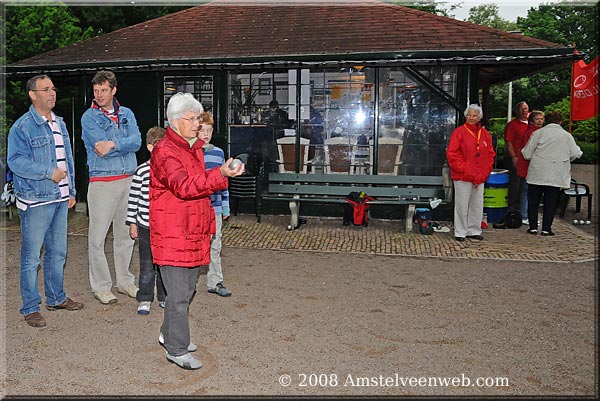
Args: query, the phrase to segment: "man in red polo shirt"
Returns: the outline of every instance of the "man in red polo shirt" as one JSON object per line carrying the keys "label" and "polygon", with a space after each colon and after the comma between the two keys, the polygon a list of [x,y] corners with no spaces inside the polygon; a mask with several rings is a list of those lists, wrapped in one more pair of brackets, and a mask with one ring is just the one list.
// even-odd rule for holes
{"label": "man in red polo shirt", "polygon": [[507,124],[504,131],[505,147],[505,167],[509,172],[508,205],[508,210],[520,210],[520,192],[521,190],[519,178],[516,173],[517,152],[520,152],[520,148],[516,148],[515,143],[520,143],[519,139],[524,136],[528,128],[529,105],[524,101],[520,101],[515,107],[516,113],[516,117]]}

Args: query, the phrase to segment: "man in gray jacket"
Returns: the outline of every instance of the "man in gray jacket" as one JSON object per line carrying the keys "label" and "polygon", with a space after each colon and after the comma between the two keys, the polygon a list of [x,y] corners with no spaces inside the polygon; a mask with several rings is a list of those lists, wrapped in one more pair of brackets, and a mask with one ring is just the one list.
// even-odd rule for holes
{"label": "man in gray jacket", "polygon": [[530,162],[526,179],[528,186],[528,210],[529,226],[528,233],[536,235],[538,231],[538,219],[537,215],[542,195],[544,200],[541,236],[553,236],[554,234],[551,229],[561,188],[569,188],[571,177],[571,161],[580,157],[583,153],[571,134],[561,127],[562,115],[557,110],[546,114],[545,118],[547,125],[535,131],[521,152],[524,158]]}

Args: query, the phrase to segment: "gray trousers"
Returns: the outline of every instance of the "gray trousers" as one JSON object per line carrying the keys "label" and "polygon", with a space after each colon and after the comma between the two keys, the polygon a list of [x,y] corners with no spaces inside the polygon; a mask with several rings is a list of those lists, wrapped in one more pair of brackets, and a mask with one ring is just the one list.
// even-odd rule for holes
{"label": "gray trousers", "polygon": [[200,269],[199,267],[189,268],[169,266],[160,266],[160,271],[164,286],[167,294],[161,330],[165,340],[164,345],[168,353],[173,356],[179,356],[189,353],[187,349],[190,342],[189,311],[189,306],[195,293],[197,280],[198,280]]}
{"label": "gray trousers", "polygon": [[127,204],[132,177],[120,180],[107,182],[90,182],[87,195],[89,215],[88,253],[89,259],[89,277],[92,292],[107,291],[112,290],[112,281],[108,263],[104,250],[108,231],[112,223],[113,239],[113,253],[116,283],[118,287],[123,288],[134,286],[135,277],[129,270],[135,241],[129,237],[129,229],[126,224]]}

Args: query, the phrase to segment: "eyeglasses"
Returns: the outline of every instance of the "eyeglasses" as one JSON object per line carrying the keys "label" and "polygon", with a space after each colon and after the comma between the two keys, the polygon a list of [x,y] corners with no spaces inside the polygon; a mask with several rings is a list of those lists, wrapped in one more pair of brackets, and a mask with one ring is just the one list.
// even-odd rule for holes
{"label": "eyeglasses", "polygon": [[192,123],[196,122],[201,123],[203,122],[203,118],[199,116],[189,118],[181,117],[181,119],[188,121]]}
{"label": "eyeglasses", "polygon": [[31,91],[40,91],[47,92],[52,91],[56,93],[59,90],[55,87],[45,87],[47,88],[37,89],[31,89]]}

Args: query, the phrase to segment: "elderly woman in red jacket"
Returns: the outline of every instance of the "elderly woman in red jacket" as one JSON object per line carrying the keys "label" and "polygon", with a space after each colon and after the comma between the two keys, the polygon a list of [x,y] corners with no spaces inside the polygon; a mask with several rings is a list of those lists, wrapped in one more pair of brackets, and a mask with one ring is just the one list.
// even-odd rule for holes
{"label": "elderly woman in red jacket", "polygon": [[150,188],[150,239],[154,263],[160,266],[160,272],[167,294],[163,320],[158,341],[167,349],[166,358],[184,369],[199,369],[203,364],[189,353],[197,349],[196,345],[190,342],[188,308],[196,287],[200,266],[209,265],[211,236],[215,231],[215,218],[209,195],[214,192],[228,187],[227,177],[239,176],[244,170],[243,164],[234,169],[229,168],[232,158],[219,168],[206,171],[203,153],[203,141],[196,138],[202,122],[203,106],[190,93],[178,93],[169,100],[167,108],[168,127],[164,138],[156,144],[151,155]]}
{"label": "elderly woman in red jacket", "polygon": [[446,153],[451,177],[454,182],[455,195],[454,222],[454,234],[456,240],[463,241],[467,238],[483,241],[481,226],[483,211],[483,200],[484,184],[492,170],[494,158],[496,154],[493,147],[490,133],[480,124],[483,114],[481,107],[475,104],[470,104],[465,111],[466,123],[456,128],[451,135]]}

